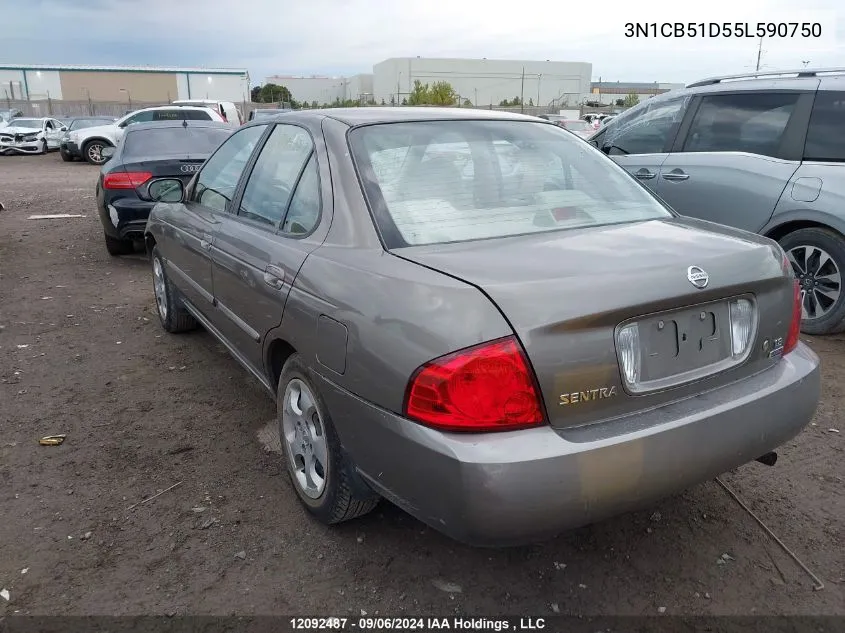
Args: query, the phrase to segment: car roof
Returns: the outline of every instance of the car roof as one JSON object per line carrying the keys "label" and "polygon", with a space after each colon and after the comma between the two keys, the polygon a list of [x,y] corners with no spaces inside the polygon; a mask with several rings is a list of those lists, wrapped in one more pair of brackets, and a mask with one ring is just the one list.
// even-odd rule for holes
{"label": "car roof", "polygon": [[136,123],[126,127],[127,133],[155,129],[183,127],[190,128],[211,128],[227,130],[232,130],[231,126],[223,122],[208,120],[210,121],[194,120],[176,120],[172,121],[163,121]]}
{"label": "car roof", "polygon": [[163,110],[176,108],[179,109],[194,109],[205,110],[212,109],[205,106],[194,105],[175,103],[171,104],[162,106],[154,106],[142,108],[135,110],[131,111],[131,113],[151,111],[154,110]]}
{"label": "car roof", "polygon": [[536,117],[509,112],[471,108],[413,107],[355,107],[351,108],[334,108],[296,111],[296,117],[311,116],[332,118],[351,126],[381,123],[450,120],[509,120],[543,122],[548,122]]}

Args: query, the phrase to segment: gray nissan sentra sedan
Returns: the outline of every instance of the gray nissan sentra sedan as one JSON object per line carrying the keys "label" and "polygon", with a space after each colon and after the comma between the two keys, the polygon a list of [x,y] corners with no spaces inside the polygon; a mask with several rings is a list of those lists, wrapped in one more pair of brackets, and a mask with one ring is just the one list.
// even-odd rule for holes
{"label": "gray nissan sentra sedan", "polygon": [[553,124],[529,117],[469,109],[362,108],[296,112],[244,126],[229,137],[187,185],[176,179],[156,179],[146,185],[156,204],[145,230],[159,315],[165,331],[180,332],[202,324],[276,399],[282,444],[292,484],[306,509],[327,524],[366,514],[383,497],[435,528],[468,543],[494,545],[524,543],[638,507],[761,457],[771,464],[771,452],[801,431],[813,416],[819,396],[818,357],[799,340],[801,295],[783,250],[765,237],[676,215],[604,154]]}

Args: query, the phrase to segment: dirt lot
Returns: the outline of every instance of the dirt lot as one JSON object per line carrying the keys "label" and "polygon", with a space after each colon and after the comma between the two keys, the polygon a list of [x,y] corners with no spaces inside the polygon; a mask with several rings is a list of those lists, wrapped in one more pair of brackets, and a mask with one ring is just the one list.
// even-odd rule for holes
{"label": "dirt lot", "polygon": [[[825,583],[823,591],[813,591],[811,580],[714,481],[646,510],[582,529],[534,547],[508,550],[477,550],[454,543],[386,503],[370,516],[331,530],[318,525],[299,507],[277,454],[267,449],[267,425],[274,417],[274,404],[206,332],[174,337],[162,332],[156,317],[149,266],[142,254],[117,259],[107,256],[93,198],[96,169],[81,163],[64,164],[54,155],[0,158],[0,198],[8,209],[0,218],[0,581],[11,597],[0,601],[0,614],[360,614],[514,614],[653,615],[663,606],[668,614],[845,614],[845,504],[842,407],[845,378],[845,337],[809,341],[824,360],[823,398],[813,425],[783,449],[774,469],[754,462],[724,478]],[[86,218],[42,221],[26,219],[30,214],[84,213]],[[39,447],[39,436],[67,434],[62,446]],[[177,487],[130,511],[129,507],[179,482]]]}

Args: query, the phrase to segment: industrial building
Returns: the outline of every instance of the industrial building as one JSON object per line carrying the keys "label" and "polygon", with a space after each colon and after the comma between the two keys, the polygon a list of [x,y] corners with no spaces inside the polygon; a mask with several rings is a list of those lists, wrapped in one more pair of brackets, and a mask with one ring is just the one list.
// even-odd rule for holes
{"label": "industrial building", "polygon": [[604,103],[611,104],[619,99],[623,99],[630,94],[635,94],[641,102],[656,95],[676,89],[684,88],[686,84],[680,83],[665,83],[655,82],[651,83],[637,82],[606,82],[600,81],[591,83],[591,93],[597,101]]}
{"label": "industrial building", "polygon": [[217,99],[235,102],[249,100],[249,75],[246,69],[224,69],[157,67],[9,65],[0,65],[0,100],[23,100],[36,101],[49,99],[74,101],[153,102],[165,102],[181,99]]}
{"label": "industrial building", "polygon": [[518,96],[526,103],[531,102],[536,105],[547,105],[553,103],[577,103],[581,94],[589,92],[592,69],[591,63],[553,61],[437,58],[416,58],[391,58],[376,64],[373,69],[373,86],[376,99],[389,101],[392,95],[398,103],[410,93],[416,80],[429,84],[440,81],[447,81],[460,96],[461,100],[468,100],[475,105],[497,105],[503,100],[512,100]]}
{"label": "industrial building", "polygon": [[300,76],[275,75],[266,78],[266,83],[273,83],[287,87],[296,101],[330,103],[338,99],[371,100],[377,103],[401,102],[412,91],[415,80],[430,84],[439,81],[448,81],[463,100],[467,100],[477,105],[497,105],[503,100],[519,97],[538,105],[565,104],[575,105],[590,93],[592,67],[591,63],[550,61],[435,58],[390,58],[374,65],[372,74],[360,74],[350,77]]}

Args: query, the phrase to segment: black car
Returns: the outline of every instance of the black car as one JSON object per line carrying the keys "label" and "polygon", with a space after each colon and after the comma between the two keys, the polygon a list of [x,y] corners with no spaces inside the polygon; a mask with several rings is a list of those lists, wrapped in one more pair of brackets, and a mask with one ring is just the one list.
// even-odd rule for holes
{"label": "black car", "polygon": [[71,162],[80,157],[78,151],[75,154],[70,151],[68,145],[68,139],[70,132],[80,129],[113,124],[116,120],[115,117],[105,116],[80,116],[78,117],[66,117],[61,120],[68,128],[61,140],[59,150],[61,158],[66,162]]}
{"label": "black car", "polygon": [[150,211],[155,204],[149,190],[162,178],[177,178],[187,184],[208,157],[234,131],[228,124],[209,121],[196,121],[180,120],[175,121],[135,124],[128,128],[116,147],[103,150],[108,159],[102,168],[96,187],[96,197],[99,215],[104,228],[106,246],[109,253],[116,256],[134,252],[134,240],[141,240]]}

